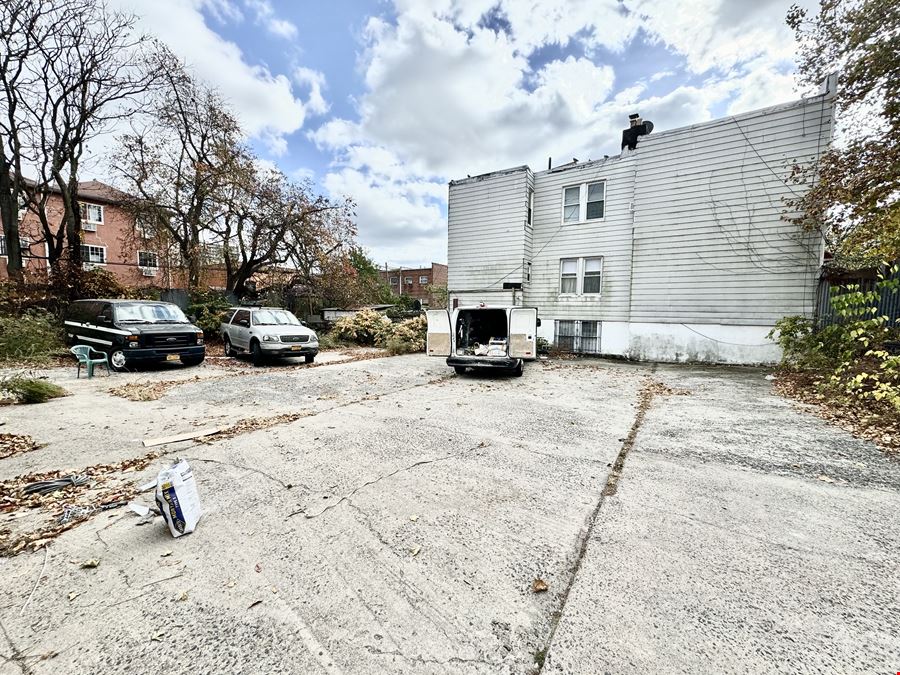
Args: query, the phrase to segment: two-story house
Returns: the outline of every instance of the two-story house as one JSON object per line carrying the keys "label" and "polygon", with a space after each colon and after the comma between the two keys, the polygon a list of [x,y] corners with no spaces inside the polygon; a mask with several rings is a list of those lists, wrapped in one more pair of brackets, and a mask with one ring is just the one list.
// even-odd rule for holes
{"label": "two-story house", "polygon": [[[126,287],[152,286],[162,288],[183,288],[186,284],[186,275],[178,256],[161,243],[157,237],[135,224],[133,217],[124,207],[125,195],[114,188],[99,181],[80,182],[78,197],[81,211],[82,233],[81,253],[82,263],[86,269],[101,268],[108,270]],[[23,244],[23,265],[28,276],[35,281],[45,279],[49,269],[47,251],[39,219],[35,213],[22,208],[19,215],[20,240]],[[208,284],[215,287],[224,287],[225,277],[219,261],[213,261],[204,266]],[[50,223],[62,222],[63,206],[61,195],[51,192],[46,205]],[[6,261],[6,241],[0,234],[0,280],[8,277]]]}
{"label": "two-story house", "polygon": [[434,305],[434,299],[431,287],[446,286],[448,277],[448,269],[446,265],[432,262],[429,267],[385,269],[379,272],[382,279],[390,288],[393,293],[398,296],[408,296],[418,300],[425,306]]}
{"label": "two-story house", "polygon": [[646,360],[769,363],[780,358],[779,349],[767,336],[777,319],[789,315],[812,316],[823,249],[822,238],[788,221],[786,200],[799,196],[807,187],[791,180],[792,166],[816,160],[832,140],[834,76],[819,95],[790,103],[668,131],[654,131],[635,115],[624,133],[622,154],[535,171],[523,166],[453,181],[449,185],[448,244],[450,307],[478,303],[537,306],[543,322],[538,334],[563,349]]}

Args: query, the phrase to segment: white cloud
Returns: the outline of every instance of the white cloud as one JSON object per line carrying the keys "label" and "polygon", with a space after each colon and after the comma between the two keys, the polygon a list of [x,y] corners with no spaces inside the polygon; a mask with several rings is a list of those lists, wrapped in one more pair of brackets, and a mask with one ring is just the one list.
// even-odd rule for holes
{"label": "white cloud", "polygon": [[[661,130],[704,121],[724,107],[731,113],[795,98],[789,71],[794,41],[783,21],[790,0],[683,0],[485,0],[394,0],[396,19],[371,18],[365,26],[360,66],[367,90],[358,100],[358,119],[332,119],[307,135],[321,149],[334,153],[335,162],[324,182],[329,189],[349,192],[359,204],[361,241],[395,262],[420,262],[422,253],[404,261],[400,252],[384,247],[415,237],[440,261],[445,253],[445,240],[436,217],[446,199],[446,180],[526,163],[541,169],[551,154],[557,163],[575,156],[583,160],[619,152],[620,133],[630,112],[640,112]],[[603,63],[604,49],[620,54],[638,38],[659,44],[680,60],[644,80],[619,82],[612,67]],[[533,62],[536,50],[555,45],[564,50],[577,42],[585,56]],[[682,85],[664,94],[652,94],[648,85],[666,79],[662,86],[677,84],[676,71],[704,78],[703,85]]]}
{"label": "white cloud", "polygon": [[[201,10],[206,9],[224,20],[241,21],[243,17],[237,6],[227,0],[114,0],[115,4],[139,16],[139,28],[160,37],[179,56],[185,60],[194,74],[217,89],[231,104],[248,133],[264,142],[273,155],[283,154],[287,149],[286,136],[302,128],[309,112],[314,112],[320,101],[311,101],[311,109],[293,92],[291,80],[284,74],[273,73],[263,65],[249,63],[238,46],[222,37],[207,25]],[[320,93],[323,81],[316,84]]]}
{"label": "white cloud", "polygon": [[254,12],[256,23],[265,27],[268,31],[277,36],[286,39],[293,39],[297,37],[298,29],[293,23],[277,16],[269,0],[243,0],[248,9]]}
{"label": "white cloud", "polygon": [[304,67],[298,67],[294,69],[293,78],[300,85],[304,87],[308,87],[310,91],[306,106],[311,113],[320,115],[326,113],[330,107],[323,97],[323,90],[326,86],[326,82],[324,74],[318,71]]}

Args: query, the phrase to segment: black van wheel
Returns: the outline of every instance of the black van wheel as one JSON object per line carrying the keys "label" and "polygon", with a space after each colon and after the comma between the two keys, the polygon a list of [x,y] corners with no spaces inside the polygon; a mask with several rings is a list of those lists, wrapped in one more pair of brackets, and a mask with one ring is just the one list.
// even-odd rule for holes
{"label": "black van wheel", "polygon": [[461,375],[465,374],[466,370],[466,366],[454,366],[454,369],[457,375]]}
{"label": "black van wheel", "polygon": [[108,356],[109,362],[112,369],[118,372],[125,371],[127,364],[127,360],[123,351],[121,350],[112,350]]}
{"label": "black van wheel", "polygon": [[254,340],[251,344],[251,357],[253,365],[258,367],[263,365],[264,361],[264,358],[260,344]]}
{"label": "black van wheel", "polygon": [[515,368],[514,368],[512,372],[513,376],[517,377],[521,377],[523,374],[523,363],[521,360]]}
{"label": "black van wheel", "polygon": [[196,366],[200,364],[204,361],[205,356],[182,356],[181,359],[182,363],[186,366]]}

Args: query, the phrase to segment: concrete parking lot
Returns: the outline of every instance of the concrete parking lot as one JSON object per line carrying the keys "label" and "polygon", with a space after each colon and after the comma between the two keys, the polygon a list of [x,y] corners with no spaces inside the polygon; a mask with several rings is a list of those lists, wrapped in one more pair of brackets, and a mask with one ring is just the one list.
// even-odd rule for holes
{"label": "concrete parking lot", "polygon": [[[0,407],[1,432],[28,434],[46,446],[0,461],[0,478],[114,462],[143,455],[142,439],[255,418],[294,414],[291,421],[218,439],[162,446],[163,456],[124,479],[143,484],[176,456],[193,464],[205,512],[196,533],[173,540],[159,518],[145,527],[124,507],[96,516],[55,538],[45,550],[0,559],[3,673],[308,673],[897,672],[900,664],[900,462],[772,393],[764,371],[582,360],[530,363],[523,378],[455,374],[438,359],[412,355],[297,368],[231,370],[212,364],[74,381],[74,368],[50,373],[74,395],[38,406]],[[133,401],[108,393],[113,385],[176,380],[157,400]],[[0,515],[0,530],[20,516]]]}

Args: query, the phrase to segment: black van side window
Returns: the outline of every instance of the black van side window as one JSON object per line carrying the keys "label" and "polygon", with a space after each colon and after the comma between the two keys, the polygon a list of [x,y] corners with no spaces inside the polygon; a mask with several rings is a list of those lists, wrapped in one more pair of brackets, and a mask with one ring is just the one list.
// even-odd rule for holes
{"label": "black van side window", "polygon": [[106,318],[107,322],[112,323],[113,317],[113,312],[111,304],[104,304],[101,306],[97,303],[100,308],[100,311],[97,317],[99,322],[101,316]]}

